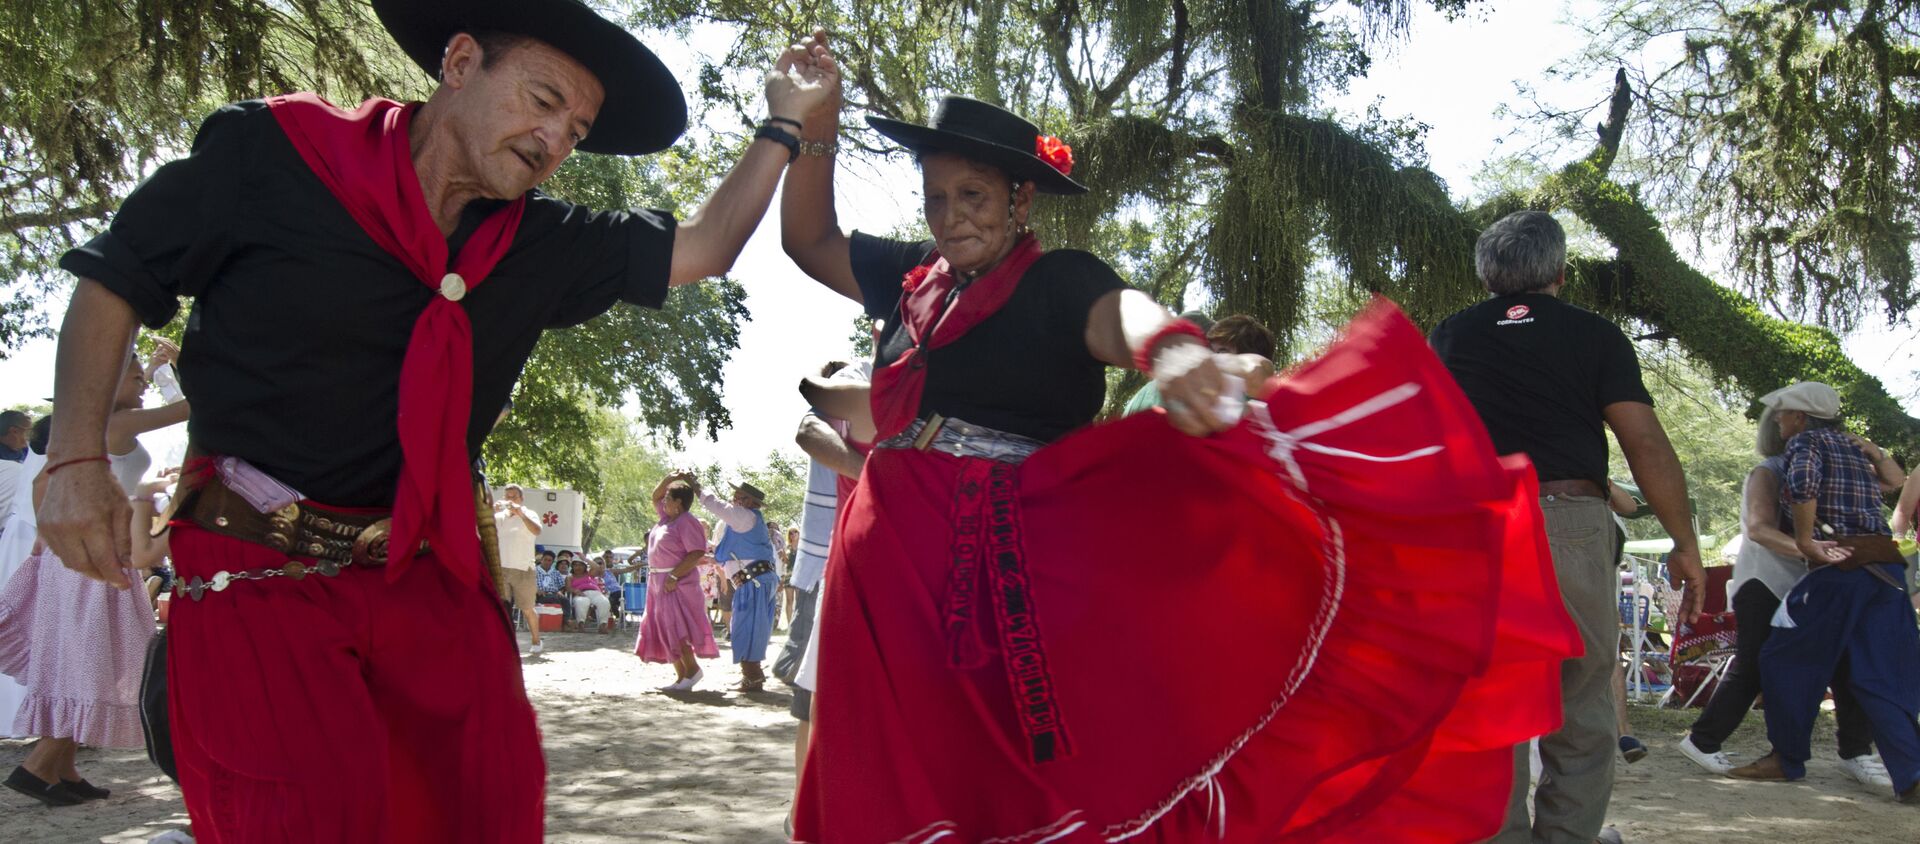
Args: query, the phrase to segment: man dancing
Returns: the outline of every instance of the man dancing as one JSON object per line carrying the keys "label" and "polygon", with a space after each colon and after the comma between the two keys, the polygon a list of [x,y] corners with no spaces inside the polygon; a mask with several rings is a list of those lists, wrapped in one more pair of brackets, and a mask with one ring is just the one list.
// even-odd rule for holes
{"label": "man dancing", "polygon": [[769,644],[777,608],[779,576],[772,540],[762,510],[766,494],[744,481],[736,486],[728,503],[695,488],[702,506],[720,518],[721,527],[712,556],[724,565],[733,582],[730,643],[734,661],[740,664],[743,676],[738,690],[755,693],[764,687],[765,676],[762,666]]}
{"label": "man dancing", "polygon": [[172,549],[181,582],[171,620],[171,712],[183,794],[201,841],[540,840],[544,767],[511,636],[481,552],[471,463],[543,329],[580,324],[622,301],[660,308],[670,287],[726,272],[763,214],[797,143],[798,121],[824,99],[838,69],[821,46],[784,53],[767,79],[768,121],[705,205],[682,222],[655,211],[590,211],[535,192],[573,150],[632,155],[664,150],[684,131],[686,108],[676,80],[639,41],[577,0],[374,1],[375,11],[402,48],[440,83],[424,105],[373,99],[348,113],[305,93],[225,106],[205,121],[188,157],[164,165],[128,197],[108,230],[61,261],[79,280],[62,329],[55,389],[61,413],[52,435],[40,525],[47,543],[76,571],[126,587],[128,502],[103,463],[104,423],[136,321],[158,328],[173,319],[179,295],[195,298],[179,363],[182,386],[196,408],[190,431],[197,470],[175,516]]}

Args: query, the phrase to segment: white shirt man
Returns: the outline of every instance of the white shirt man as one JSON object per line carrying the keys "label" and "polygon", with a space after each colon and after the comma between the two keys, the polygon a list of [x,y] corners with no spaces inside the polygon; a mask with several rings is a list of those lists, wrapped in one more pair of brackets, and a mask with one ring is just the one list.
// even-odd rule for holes
{"label": "white shirt man", "polygon": [[523,491],[517,484],[508,484],[503,491],[502,500],[497,504],[494,516],[501,560],[501,594],[512,601],[522,614],[531,633],[531,654],[540,654],[543,650],[536,611],[535,558],[535,540],[543,528],[523,507]]}

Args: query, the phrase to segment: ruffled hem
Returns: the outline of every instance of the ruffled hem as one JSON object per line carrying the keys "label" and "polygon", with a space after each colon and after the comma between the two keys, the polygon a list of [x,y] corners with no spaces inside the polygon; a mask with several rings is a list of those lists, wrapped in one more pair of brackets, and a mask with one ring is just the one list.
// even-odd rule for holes
{"label": "ruffled hem", "polygon": [[654,593],[650,589],[650,603],[642,620],[634,651],[644,662],[664,664],[672,663],[675,654],[681,646],[691,646],[695,658],[712,659],[719,657],[717,641],[713,637],[711,624],[704,611],[695,610],[682,603],[673,601],[674,595],[661,593],[659,601],[651,600]]}
{"label": "ruffled hem", "polygon": [[87,701],[43,696],[29,690],[15,714],[12,731],[18,736],[70,738],[82,745],[103,748],[140,748],[144,746],[144,735],[138,705],[126,705],[100,701]]}

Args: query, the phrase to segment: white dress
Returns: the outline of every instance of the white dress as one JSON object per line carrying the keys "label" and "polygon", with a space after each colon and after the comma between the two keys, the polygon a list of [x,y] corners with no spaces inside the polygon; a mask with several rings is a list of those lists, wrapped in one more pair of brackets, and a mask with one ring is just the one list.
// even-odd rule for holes
{"label": "white dress", "polygon": [[[32,483],[46,463],[45,456],[30,452],[15,477],[14,508],[0,537],[0,591],[30,553],[37,536],[31,493]],[[11,729],[16,711],[25,694],[25,687],[10,677],[0,673],[0,737],[15,738]]]}

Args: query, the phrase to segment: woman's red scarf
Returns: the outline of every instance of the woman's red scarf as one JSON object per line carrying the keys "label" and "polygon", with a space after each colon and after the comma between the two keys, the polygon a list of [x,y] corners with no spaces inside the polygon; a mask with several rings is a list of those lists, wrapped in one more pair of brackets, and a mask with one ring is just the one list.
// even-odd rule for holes
{"label": "woman's red scarf", "polygon": [[927,261],[906,275],[899,313],[913,345],[898,360],[874,373],[870,400],[879,442],[903,432],[918,416],[925,385],[927,356],[934,349],[950,344],[1000,309],[1012,295],[1026,271],[1043,253],[1036,236],[1028,233],[996,267],[971,282],[948,308],[948,295],[960,283],[947,260],[936,251],[929,254]]}
{"label": "woman's red scarf", "polygon": [[458,579],[471,586],[484,568],[466,444],[472,397],[473,341],[469,316],[456,302],[485,279],[511,244],[525,209],[524,195],[494,212],[480,225],[449,264],[448,243],[429,212],[411,156],[409,124],[419,105],[374,98],[349,113],[308,92],[269,98],[269,109],[308,166],[372,239],[429,287],[439,291],[416,321],[401,368],[397,425],[403,460],[394,502],[388,578],[396,580],[413,558],[407,551],[425,539]]}

